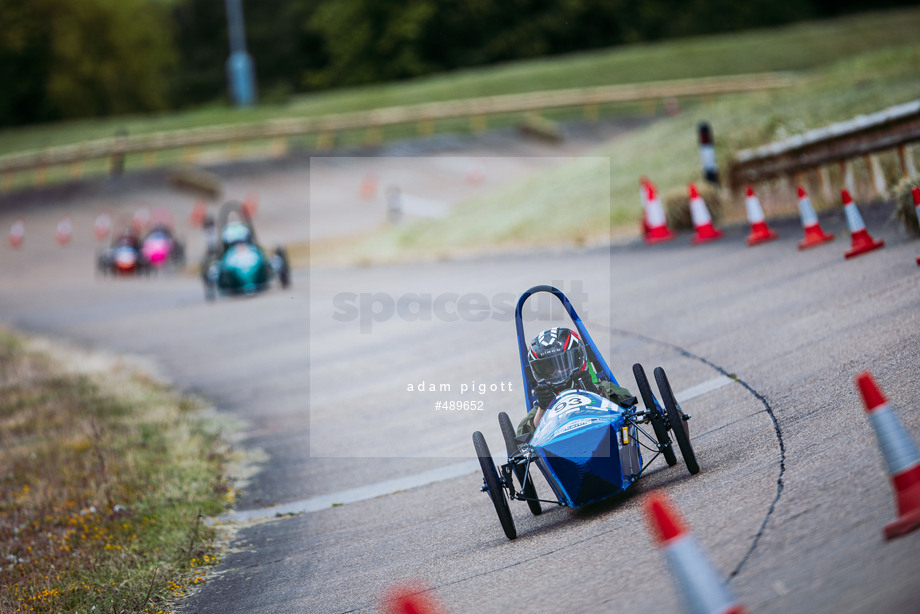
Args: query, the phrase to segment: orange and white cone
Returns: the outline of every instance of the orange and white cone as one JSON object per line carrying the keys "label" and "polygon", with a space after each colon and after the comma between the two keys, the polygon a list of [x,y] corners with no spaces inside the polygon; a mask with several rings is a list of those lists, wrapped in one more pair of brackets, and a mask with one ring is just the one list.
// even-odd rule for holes
{"label": "orange and white cone", "polygon": [[750,246],[769,241],[775,240],[779,236],[776,232],[769,228],[765,221],[765,217],[759,200],[755,194],[752,187],[749,185],[746,190],[746,206],[748,219],[751,224],[751,232],[747,238],[747,245]]}
{"label": "orange and white cone", "polygon": [[361,182],[359,191],[361,199],[368,202],[373,201],[376,197],[378,186],[378,180],[376,174],[372,172],[366,173]]}
{"label": "orange and white cone", "polygon": [[248,218],[253,219],[258,211],[259,201],[258,194],[254,192],[249,192],[243,200],[242,206],[243,212]]}
{"label": "orange and white cone", "polygon": [[133,215],[132,222],[135,229],[138,233],[144,233],[149,225],[151,218],[151,212],[148,205],[144,204],[137,209]]}
{"label": "orange and white cone", "polygon": [[190,222],[193,227],[198,228],[203,227],[205,219],[207,215],[207,201],[200,199],[194,203],[192,211],[190,215]]}
{"label": "orange and white cone", "polygon": [[835,235],[831,233],[825,233],[821,227],[814,209],[806,192],[802,186],[797,187],[801,220],[804,230],[804,240],[798,244],[798,249],[802,250],[808,248],[813,247],[834,240]]}
{"label": "orange and white cone", "polygon": [[439,614],[444,611],[427,587],[419,583],[408,583],[391,587],[383,597],[380,609],[386,614]]}
{"label": "orange and white cone", "polygon": [[866,371],[856,376],[856,384],[875,432],[885,460],[892,485],[895,492],[898,514],[898,518],[884,527],[884,535],[887,541],[902,536],[920,527],[920,451],[891,408],[887,399],[877,385],[870,372]]}
{"label": "orange and white cone", "polygon": [[666,218],[662,204],[653,183],[649,181],[644,184],[645,194],[645,222],[646,226],[645,243],[652,244],[671,240],[676,238],[676,234],[671,231],[667,226]]}
{"label": "orange and white cone", "polygon": [[657,544],[664,549],[668,567],[676,582],[688,611],[694,614],[744,614],[746,610],[731,593],[720,578],[719,575],[685,525],[678,511],[662,492],[653,492],[644,499],[645,515]]}
{"label": "orange and white cone", "polygon": [[107,212],[102,212],[95,218],[93,229],[95,238],[99,241],[104,241],[111,231],[112,223],[112,216]]}
{"label": "orange and white cone", "polygon": [[25,235],[25,226],[23,218],[17,218],[11,225],[8,237],[10,246],[15,249],[18,249],[23,243]]}
{"label": "orange and white cone", "polygon": [[[915,206],[915,210],[918,217],[918,221],[920,221],[920,188],[916,187],[912,187],[912,192],[913,202]],[[918,256],[916,260],[918,266],[920,266],[920,256]]]}
{"label": "orange and white cone", "polygon": [[473,185],[480,185],[485,179],[485,167],[480,161],[475,161],[470,164],[466,174],[467,182]]}
{"label": "orange and white cone", "polygon": [[845,258],[847,259],[884,247],[884,240],[875,240],[867,231],[863,220],[847,189],[843,189],[841,193],[848,226],[851,234],[851,249],[845,253]]}
{"label": "orange and white cone", "polygon": [[696,188],[695,184],[691,183],[688,185],[689,191],[691,216],[696,232],[692,242],[694,245],[722,238],[723,234],[721,230],[717,229],[713,226],[712,219],[704,201]]}
{"label": "orange and white cone", "polygon": [[73,228],[72,222],[69,216],[65,216],[60,219],[56,227],[55,236],[57,242],[60,246],[64,246],[68,244],[72,236]]}
{"label": "orange and white cone", "polygon": [[640,200],[642,207],[641,230],[642,236],[644,240],[647,239],[648,232],[647,211],[647,189],[646,185],[649,183],[649,179],[644,175],[639,178],[640,190],[639,192],[640,196]]}

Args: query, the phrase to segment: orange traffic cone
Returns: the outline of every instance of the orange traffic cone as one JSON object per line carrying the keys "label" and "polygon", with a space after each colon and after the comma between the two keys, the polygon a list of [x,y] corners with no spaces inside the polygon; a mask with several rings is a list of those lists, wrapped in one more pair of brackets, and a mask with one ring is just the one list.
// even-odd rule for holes
{"label": "orange traffic cone", "polygon": [[751,224],[751,232],[747,239],[747,245],[751,246],[778,238],[778,234],[769,228],[766,223],[764,214],[761,206],[759,200],[754,193],[753,188],[749,185],[746,190],[746,206],[748,219]]}
{"label": "orange traffic cone", "polygon": [[[912,192],[913,202],[915,206],[915,210],[918,217],[918,221],[920,221],[920,188],[916,187],[912,187]],[[920,256],[918,256],[916,260],[918,266],[920,266]]]}
{"label": "orange traffic cone", "polygon": [[646,226],[645,243],[652,244],[667,241],[674,239],[677,236],[667,227],[666,218],[663,207],[654,185],[650,180],[644,185],[646,194],[645,199],[646,203],[645,218]]}
{"label": "orange traffic cone", "polygon": [[430,591],[423,585],[417,583],[396,586],[391,588],[384,597],[381,609],[387,614],[439,614],[443,610],[431,595]]}
{"label": "orange traffic cone", "polygon": [[884,240],[875,241],[867,231],[862,218],[847,189],[843,189],[841,193],[848,226],[851,234],[851,249],[845,253],[845,258],[847,259],[884,247]]}
{"label": "orange traffic cone", "polygon": [[200,199],[194,203],[192,211],[190,215],[190,222],[193,227],[199,228],[203,227],[205,219],[207,215],[207,201]]}
{"label": "orange traffic cone", "polygon": [[477,160],[470,164],[466,176],[467,182],[473,185],[480,185],[485,179],[485,168],[483,164]]}
{"label": "orange traffic cone", "polygon": [[833,240],[836,236],[831,233],[825,233],[820,225],[816,214],[806,192],[802,186],[797,187],[801,220],[804,230],[804,240],[797,246],[801,250],[819,245]]}
{"label": "orange traffic cone", "polygon": [[58,223],[56,228],[55,237],[59,245],[64,246],[68,244],[72,236],[73,226],[69,216],[64,216]]}
{"label": "orange traffic cone", "polygon": [[23,218],[17,218],[10,227],[9,236],[9,243],[12,248],[17,249],[21,246],[24,240],[25,232],[25,226]]}
{"label": "orange traffic cone", "polygon": [[144,204],[137,209],[133,215],[132,222],[135,229],[138,233],[144,233],[149,225],[151,217],[150,209],[148,205]]}
{"label": "orange traffic cone", "polygon": [[688,531],[678,511],[662,492],[653,492],[646,497],[644,505],[646,518],[658,545],[664,548],[668,566],[677,583],[688,610],[693,614],[742,614],[747,611],[730,592],[693,537]]}
{"label": "orange traffic cone", "polygon": [[376,197],[378,186],[378,180],[376,174],[372,172],[365,173],[365,175],[360,185],[360,196],[362,200],[370,202]]}
{"label": "orange traffic cone", "polygon": [[112,224],[112,216],[107,212],[102,212],[97,217],[93,226],[95,238],[99,241],[103,241],[110,233]]}
{"label": "orange traffic cone", "polygon": [[242,208],[245,215],[251,219],[254,218],[257,212],[259,203],[258,194],[251,192],[243,199]]}
{"label": "orange traffic cone", "polygon": [[648,237],[647,206],[647,191],[646,184],[650,182],[646,175],[642,175],[639,180],[640,188],[639,195],[640,193],[640,200],[642,207],[642,216],[640,224],[642,236],[645,241]]}
{"label": "orange traffic cone", "polygon": [[692,241],[694,245],[722,238],[723,234],[721,230],[714,228],[709,212],[695,185],[696,184],[690,183],[689,188],[691,217],[696,231],[696,233]]}
{"label": "orange traffic cone", "polygon": [[884,534],[887,541],[906,534],[920,527],[920,451],[891,408],[887,399],[877,385],[870,372],[866,371],[856,376],[856,383],[871,421],[884,457],[895,493],[898,512],[898,518],[884,527]]}

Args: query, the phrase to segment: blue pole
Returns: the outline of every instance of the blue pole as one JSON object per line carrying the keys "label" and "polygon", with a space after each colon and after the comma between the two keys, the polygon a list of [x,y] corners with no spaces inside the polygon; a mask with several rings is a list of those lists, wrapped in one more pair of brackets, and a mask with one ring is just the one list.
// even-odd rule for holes
{"label": "blue pole", "polygon": [[256,103],[256,88],[253,62],[245,47],[245,35],[242,5],[242,0],[225,0],[230,44],[230,55],[226,63],[226,67],[231,98],[238,107],[247,107]]}

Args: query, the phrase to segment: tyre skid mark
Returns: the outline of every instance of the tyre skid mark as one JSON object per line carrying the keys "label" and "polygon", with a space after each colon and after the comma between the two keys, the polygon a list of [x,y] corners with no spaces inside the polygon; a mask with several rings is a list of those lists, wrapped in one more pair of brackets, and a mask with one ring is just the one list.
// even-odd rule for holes
{"label": "tyre skid mark", "polygon": [[608,326],[597,324],[600,328],[606,328],[610,333],[640,340],[667,348],[687,358],[701,363],[709,367],[726,377],[730,378],[744,388],[756,399],[762,404],[772,423],[777,439],[780,455],[779,472],[776,482],[776,493],[748,550],[729,575],[728,581],[736,577],[755,551],[778,504],[784,488],[784,481],[786,453],[782,430],[779,424],[773,409],[766,398],[749,384],[741,378],[709,360],[675,344],[650,337],[644,334]]}

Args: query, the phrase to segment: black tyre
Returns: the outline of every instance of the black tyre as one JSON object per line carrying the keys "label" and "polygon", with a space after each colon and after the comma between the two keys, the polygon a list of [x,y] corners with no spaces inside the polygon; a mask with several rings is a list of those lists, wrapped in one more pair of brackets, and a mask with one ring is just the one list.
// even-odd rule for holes
{"label": "black tyre", "polygon": [[668,466],[673,466],[677,463],[676,454],[669,436],[666,422],[655,402],[647,377],[641,364],[637,363],[633,365],[633,372],[644,404],[649,413],[650,419],[663,456]]}
{"label": "black tyre", "polygon": [[285,248],[278,246],[275,251],[276,255],[280,261],[280,265],[278,275],[281,286],[285,289],[289,287],[290,283],[290,273],[289,262]]}
{"label": "black tyre", "polygon": [[183,244],[177,241],[173,245],[173,254],[172,258],[174,263],[177,267],[183,267],[186,262],[185,249]]}
{"label": "black tyre", "polygon": [[669,420],[672,431],[680,449],[688,470],[692,474],[698,473],[700,469],[690,440],[689,427],[677,403],[665,372],[662,367],[657,367],[654,372],[655,377]]}
{"label": "black tyre", "polygon": [[214,302],[216,299],[216,289],[213,283],[208,280],[204,280],[204,288],[205,300],[208,302]]}
{"label": "black tyre", "polygon": [[486,488],[494,506],[502,527],[508,539],[516,539],[516,531],[513,520],[504,491],[499,481],[499,476],[484,437],[481,432],[477,431],[473,433],[474,446],[484,476]]}
{"label": "black tyre", "polygon": [[[532,476],[528,479],[526,484],[524,484],[525,474],[525,467],[517,465],[514,466],[515,473],[522,486],[523,493],[526,498],[530,510],[533,515],[538,515],[542,513],[542,508],[540,503],[537,499],[537,494]],[[517,443],[515,440],[515,430],[509,417],[506,412],[500,412],[498,418],[509,458],[514,454],[517,449]]]}

